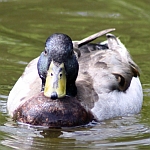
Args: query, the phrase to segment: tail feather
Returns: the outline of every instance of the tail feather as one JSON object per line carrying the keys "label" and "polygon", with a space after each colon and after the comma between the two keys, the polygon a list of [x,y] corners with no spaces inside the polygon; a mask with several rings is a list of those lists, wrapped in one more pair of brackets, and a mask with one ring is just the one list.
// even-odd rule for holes
{"label": "tail feather", "polygon": [[135,77],[138,76],[140,76],[140,70],[138,66],[132,59],[128,51],[124,45],[119,39],[120,38],[115,37],[115,35],[109,33],[107,34],[106,35],[108,43],[108,45],[109,49],[118,51],[118,52],[122,57],[122,61],[127,61],[125,62],[129,63],[130,66],[133,73]]}

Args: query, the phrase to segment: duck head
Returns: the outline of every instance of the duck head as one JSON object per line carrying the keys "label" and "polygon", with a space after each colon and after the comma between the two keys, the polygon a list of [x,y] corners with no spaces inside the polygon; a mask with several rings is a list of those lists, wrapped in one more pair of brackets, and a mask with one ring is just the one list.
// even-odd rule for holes
{"label": "duck head", "polygon": [[76,55],[74,54],[72,41],[70,37],[64,34],[58,33],[51,35],[46,41],[44,50],[41,54],[39,58],[37,66],[38,72],[39,75],[42,81],[42,91],[44,91],[44,95],[51,98],[52,99],[56,99],[61,98],[67,95],[70,96],[76,96],[77,92],[77,89],[75,83],[78,74],[78,70],[79,66],[77,60]]}

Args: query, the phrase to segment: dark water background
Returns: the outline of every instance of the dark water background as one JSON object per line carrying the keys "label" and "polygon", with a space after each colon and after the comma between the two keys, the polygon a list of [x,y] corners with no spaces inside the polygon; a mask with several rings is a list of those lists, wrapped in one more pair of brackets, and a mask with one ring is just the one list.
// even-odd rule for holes
{"label": "dark water background", "polygon": [[[149,70],[150,62],[150,0],[138,0],[134,1],[128,0],[82,0],[84,1],[60,0],[25,0],[0,0],[0,149],[4,150],[15,149],[35,150],[42,149],[46,150],[49,149],[64,149],[68,150],[73,149],[125,149],[150,149],[150,68]],[[73,40],[78,40],[96,32],[108,28],[116,28],[115,35],[120,37],[121,40],[126,46],[130,52],[134,60],[141,67],[141,79],[144,95],[144,101],[141,113],[136,115],[125,117],[121,117],[108,120],[94,126],[78,128],[54,130],[34,129],[34,128],[18,126],[11,120],[7,114],[6,103],[9,92],[23,71],[28,62],[39,55],[43,49],[45,40],[49,35],[56,32],[60,32],[68,34]],[[105,40],[105,36],[98,40]]]}

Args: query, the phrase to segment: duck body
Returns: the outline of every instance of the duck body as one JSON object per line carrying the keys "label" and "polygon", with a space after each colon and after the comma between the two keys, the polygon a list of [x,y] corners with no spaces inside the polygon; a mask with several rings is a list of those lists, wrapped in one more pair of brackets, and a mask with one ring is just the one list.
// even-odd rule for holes
{"label": "duck body", "polygon": [[90,110],[85,109],[79,102],[75,97],[71,97],[67,96],[61,99],[54,100],[50,99],[47,99],[44,95],[42,91],[40,94],[39,92],[36,96],[29,99],[20,107],[14,112],[15,115],[13,116],[14,120],[16,120],[20,122],[29,123],[27,124],[34,125],[43,126],[59,128],[60,127],[69,127],[83,125],[89,123],[90,121],[94,119],[94,117]]}
{"label": "duck body", "polygon": [[[101,45],[99,44],[98,48],[92,48],[91,45],[82,46],[77,49],[81,52],[81,56],[78,60],[79,66],[79,73],[76,65],[77,72],[74,73],[73,85],[75,88],[72,88],[71,91],[75,89],[77,94],[73,94],[68,89],[67,96],[54,100],[45,96],[43,89],[41,92],[41,86],[45,88],[42,84],[45,83],[45,79],[41,82],[41,77],[38,71],[37,66],[41,58],[37,58],[31,61],[26,68],[22,76],[18,80],[11,91],[9,95],[7,105],[8,111],[11,117],[20,122],[26,123],[34,125],[38,125],[52,127],[64,127],[83,125],[88,123],[94,120],[100,121],[106,119],[112,118],[118,116],[126,116],[130,114],[135,114],[140,112],[142,105],[143,98],[142,87],[139,78],[139,70],[137,65],[133,61],[124,45],[114,35],[108,34],[106,44],[103,50],[98,49]],[[68,87],[72,87],[72,85],[69,81]],[[73,45],[77,42],[73,41]],[[41,70],[41,74],[43,73]]]}
{"label": "duck body", "polygon": [[[138,66],[134,63],[125,47],[119,40],[112,37],[111,39],[113,43],[118,42],[114,47],[110,46],[109,45],[109,49],[96,51],[90,51],[84,52],[79,59],[80,68],[77,80],[77,89],[81,89],[78,92],[78,96],[87,107],[91,109],[92,113],[99,119],[97,120],[102,120],[112,118],[118,116],[126,116],[129,114],[136,114],[140,112],[142,105],[143,98],[142,87],[139,78],[139,71]],[[108,39],[108,42],[111,42],[110,39]]]}

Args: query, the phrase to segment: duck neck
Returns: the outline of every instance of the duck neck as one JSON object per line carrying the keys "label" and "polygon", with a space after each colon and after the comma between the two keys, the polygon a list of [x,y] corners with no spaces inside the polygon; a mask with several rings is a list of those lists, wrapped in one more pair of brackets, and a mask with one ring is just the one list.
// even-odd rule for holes
{"label": "duck neck", "polygon": [[66,95],[74,97],[77,95],[77,88],[75,82],[73,83],[67,83],[66,87],[67,91],[66,89]]}

